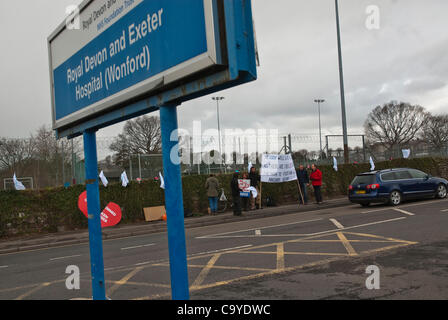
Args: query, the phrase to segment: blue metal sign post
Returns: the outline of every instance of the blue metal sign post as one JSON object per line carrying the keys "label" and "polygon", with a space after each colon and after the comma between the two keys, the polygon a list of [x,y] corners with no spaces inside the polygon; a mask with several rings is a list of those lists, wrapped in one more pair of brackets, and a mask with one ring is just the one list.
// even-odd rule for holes
{"label": "blue metal sign post", "polygon": [[86,175],[87,203],[88,207],[88,220],[90,251],[91,269],[92,283],[92,292],[94,300],[105,300],[106,298],[105,290],[104,267],[103,258],[102,237],[100,201],[99,191],[97,156],[96,133],[94,130],[89,130],[84,132],[83,136],[84,140],[85,163]]}
{"label": "blue metal sign post", "polygon": [[168,240],[169,248],[170,266],[172,297],[173,300],[189,300],[189,290],[188,277],[184,220],[183,195],[182,190],[181,171],[179,158],[177,105],[167,105],[160,108],[160,115],[162,142],[163,164],[165,180],[165,203],[167,215]]}

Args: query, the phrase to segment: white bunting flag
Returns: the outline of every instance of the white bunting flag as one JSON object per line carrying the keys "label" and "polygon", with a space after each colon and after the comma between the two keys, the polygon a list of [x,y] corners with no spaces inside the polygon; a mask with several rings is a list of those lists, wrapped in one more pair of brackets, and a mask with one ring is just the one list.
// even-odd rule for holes
{"label": "white bunting flag", "polygon": [[103,172],[102,170],[99,176],[104,186],[107,187],[108,183],[108,181]]}
{"label": "white bunting flag", "polygon": [[371,156],[370,159],[371,169],[369,170],[373,171],[375,169],[375,165]]}
{"label": "white bunting flag", "polygon": [[121,179],[122,185],[123,187],[127,187],[127,186],[129,183],[128,177],[127,176],[126,171],[122,171],[124,172],[121,175]]}
{"label": "white bunting flag", "polygon": [[407,159],[408,158],[409,158],[411,151],[410,149],[404,149],[402,150],[403,158]]}
{"label": "white bunting flag", "polygon": [[333,167],[335,171],[338,171],[337,159],[334,157],[333,158]]}
{"label": "white bunting flag", "polygon": [[163,176],[162,175],[160,171],[159,174],[159,175],[161,183],[160,187],[161,189],[165,189],[165,185]]}
{"label": "white bunting flag", "polygon": [[19,181],[17,180],[16,175],[14,172],[13,179],[14,185],[16,190],[24,190],[26,189],[24,185]]}

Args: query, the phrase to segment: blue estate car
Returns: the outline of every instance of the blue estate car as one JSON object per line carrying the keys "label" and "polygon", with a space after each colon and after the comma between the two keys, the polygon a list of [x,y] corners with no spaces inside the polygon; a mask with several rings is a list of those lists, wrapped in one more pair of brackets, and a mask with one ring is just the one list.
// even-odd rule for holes
{"label": "blue estate car", "polygon": [[415,169],[403,168],[397,168],[363,173],[356,176],[349,186],[349,200],[353,203],[361,204],[363,206],[367,206],[371,203],[388,203],[395,206],[399,205],[403,200],[428,197],[446,198],[447,192],[448,181],[444,179],[435,177]]}

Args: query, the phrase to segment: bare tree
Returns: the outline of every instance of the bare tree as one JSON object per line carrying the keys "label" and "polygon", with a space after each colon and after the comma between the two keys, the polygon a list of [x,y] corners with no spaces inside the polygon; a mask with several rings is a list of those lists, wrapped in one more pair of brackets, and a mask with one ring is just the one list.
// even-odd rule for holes
{"label": "bare tree", "polygon": [[393,101],[382,106],[377,106],[368,116],[364,126],[367,139],[370,144],[381,144],[388,150],[407,144],[416,138],[424,125],[426,124],[428,114],[423,107],[406,103]]}
{"label": "bare tree", "polygon": [[18,167],[25,165],[25,163],[31,160],[33,156],[34,150],[34,146],[33,139],[30,138],[26,139],[16,139],[0,138],[0,168],[3,170],[9,170],[14,171],[18,169]]}
{"label": "bare tree", "polygon": [[448,115],[442,115],[436,116],[432,115],[428,115],[427,118],[426,125],[422,129],[422,136],[421,134],[422,139],[426,141],[430,146],[439,149],[444,149],[448,147]]}
{"label": "bare tree", "polygon": [[130,154],[155,154],[161,152],[161,134],[160,121],[158,117],[150,116],[143,116],[133,120],[127,121],[123,129],[123,132],[116,137],[109,148],[111,151],[115,152],[114,157],[114,162],[117,164],[122,164],[128,159]]}

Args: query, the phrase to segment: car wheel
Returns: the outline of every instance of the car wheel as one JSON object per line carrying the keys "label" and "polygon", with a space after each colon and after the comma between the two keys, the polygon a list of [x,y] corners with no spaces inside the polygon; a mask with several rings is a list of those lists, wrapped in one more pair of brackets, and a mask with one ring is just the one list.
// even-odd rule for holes
{"label": "car wheel", "polygon": [[440,184],[437,189],[436,197],[440,199],[443,199],[447,197],[447,189],[445,185],[444,184]]}
{"label": "car wheel", "polygon": [[396,190],[394,191],[392,191],[389,198],[390,200],[390,204],[394,206],[399,206],[397,205],[401,204],[402,198],[402,196],[400,192]]}

